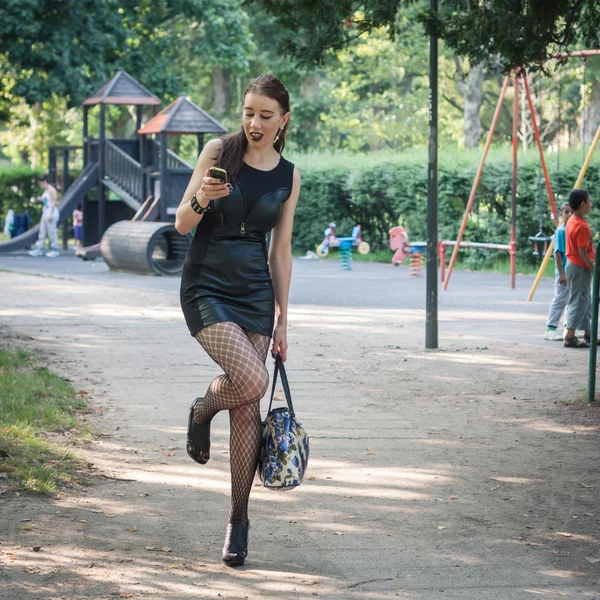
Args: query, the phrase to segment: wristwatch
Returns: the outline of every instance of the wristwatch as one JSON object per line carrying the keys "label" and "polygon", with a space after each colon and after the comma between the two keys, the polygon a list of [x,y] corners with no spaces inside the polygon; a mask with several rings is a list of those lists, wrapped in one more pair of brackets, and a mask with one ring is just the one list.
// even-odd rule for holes
{"label": "wristwatch", "polygon": [[195,192],[191,200],[190,205],[192,209],[195,212],[199,215],[202,215],[209,210],[212,206],[212,202],[209,201],[209,203],[206,207],[202,207],[198,201],[197,197]]}

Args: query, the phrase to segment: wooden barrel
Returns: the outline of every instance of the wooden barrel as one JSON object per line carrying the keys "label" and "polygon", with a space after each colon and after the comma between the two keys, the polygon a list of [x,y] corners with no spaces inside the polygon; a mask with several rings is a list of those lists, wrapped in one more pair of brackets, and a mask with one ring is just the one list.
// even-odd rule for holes
{"label": "wooden barrel", "polygon": [[103,235],[100,246],[102,256],[111,269],[148,275],[181,275],[185,256],[192,239],[192,234],[183,236],[179,234],[172,223],[120,221],[109,227]]}

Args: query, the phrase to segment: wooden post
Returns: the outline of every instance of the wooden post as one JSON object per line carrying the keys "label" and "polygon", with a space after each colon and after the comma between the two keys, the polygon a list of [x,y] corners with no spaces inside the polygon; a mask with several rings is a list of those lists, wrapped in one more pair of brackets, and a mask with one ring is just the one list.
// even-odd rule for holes
{"label": "wooden post", "polygon": [[90,160],[88,144],[88,124],[89,108],[86,104],[83,108],[83,167],[85,168]]}
{"label": "wooden post", "polygon": [[56,174],[57,170],[56,161],[56,152],[52,146],[49,150],[49,154],[48,156],[49,160],[48,167],[48,175],[49,181],[52,185],[56,185],[56,181],[57,179]]}
{"label": "wooden post", "polygon": [[510,250],[510,284],[513,290],[516,286],[516,266],[517,244],[516,234],[517,218],[517,189],[518,185],[517,174],[518,148],[519,102],[519,75],[515,71],[514,80],[513,116],[512,139],[512,178],[511,201],[511,227]]}
{"label": "wooden post", "polygon": [[168,172],[167,160],[168,156],[168,137],[166,132],[160,133],[161,143],[160,178],[160,219],[164,222],[167,220],[166,207],[169,201]]}
{"label": "wooden post", "polygon": [[[65,149],[63,151],[62,188],[62,196],[64,196],[69,186],[69,150]],[[63,215],[62,242],[63,250],[68,250],[68,220],[65,215]]]}
{"label": "wooden post", "polygon": [[105,152],[106,130],[106,108],[104,104],[100,104],[100,121],[99,144],[98,151],[99,173],[99,180],[97,188],[98,196],[98,238],[101,239],[105,229],[105,189],[103,185],[103,182],[105,174]]}
{"label": "wooden post", "polygon": [[200,155],[203,149],[204,145],[204,134],[200,133],[198,135],[197,133],[198,149],[198,156]]}

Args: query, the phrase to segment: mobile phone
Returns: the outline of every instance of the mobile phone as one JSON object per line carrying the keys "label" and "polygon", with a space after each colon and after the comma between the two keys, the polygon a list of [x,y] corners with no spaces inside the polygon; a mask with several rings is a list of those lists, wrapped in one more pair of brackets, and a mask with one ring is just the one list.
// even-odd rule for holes
{"label": "mobile phone", "polygon": [[228,183],[228,175],[226,170],[218,167],[214,167],[210,168],[210,176],[213,178],[223,180],[224,183]]}

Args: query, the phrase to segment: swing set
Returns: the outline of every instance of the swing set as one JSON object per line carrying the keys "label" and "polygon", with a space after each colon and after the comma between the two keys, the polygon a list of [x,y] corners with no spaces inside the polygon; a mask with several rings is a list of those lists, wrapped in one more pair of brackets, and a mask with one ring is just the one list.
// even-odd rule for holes
{"label": "swing set", "polygon": [[[533,131],[540,157],[540,165],[555,226],[558,226],[558,217],[553,190],[547,167],[535,110],[526,72],[522,69],[516,69],[513,73],[506,76],[503,83],[482,155],[475,177],[456,241],[448,244],[454,247],[443,283],[443,290],[447,289],[460,247],[481,247],[494,246],[493,249],[509,251],[510,260],[510,286],[513,290],[516,286],[517,228],[517,210],[518,136],[520,101],[519,87],[522,80],[533,127]],[[471,212],[487,156],[499,118],[507,89],[512,78],[514,91],[513,106],[512,144],[511,224],[510,240],[508,245],[463,243],[464,234]],[[540,189],[540,228],[537,234],[529,238],[534,244],[534,256],[544,257],[528,298],[531,301],[544,271],[553,252],[553,237],[543,236],[543,211]],[[589,149],[574,187],[580,187],[600,138],[600,125]],[[565,60],[569,58],[580,57],[586,65],[587,57],[600,55],[600,50],[585,50],[568,53],[559,53],[552,55],[549,59]],[[560,97],[562,93],[562,84],[559,84],[559,123],[560,121]],[[445,266],[444,254],[442,254],[442,274]],[[584,65],[584,86],[586,75],[586,70]],[[560,153],[556,159],[560,161]]]}

